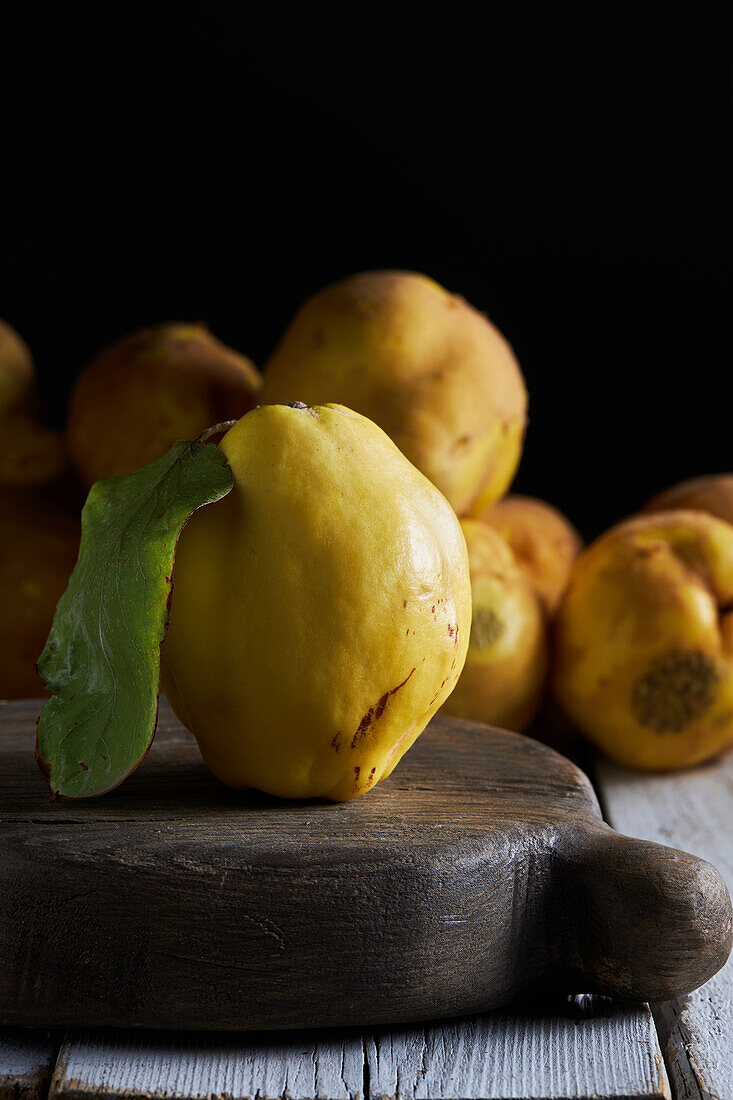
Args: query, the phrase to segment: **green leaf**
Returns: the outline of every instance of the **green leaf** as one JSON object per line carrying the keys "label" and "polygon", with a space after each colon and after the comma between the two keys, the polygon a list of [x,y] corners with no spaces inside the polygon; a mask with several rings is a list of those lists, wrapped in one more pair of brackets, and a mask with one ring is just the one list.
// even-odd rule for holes
{"label": "green leaf", "polygon": [[38,663],[38,671],[52,695],[39,717],[36,756],[54,794],[74,799],[96,796],[116,787],[138,766],[152,743],[156,725],[161,646],[168,623],[175,550],[179,534],[193,511],[226,495],[234,484],[232,474],[219,447],[203,443],[209,432],[199,440],[176,442],[164,456],[133,472],[93,484],[82,513],[82,533],[79,558],[57,609],[46,645]]}

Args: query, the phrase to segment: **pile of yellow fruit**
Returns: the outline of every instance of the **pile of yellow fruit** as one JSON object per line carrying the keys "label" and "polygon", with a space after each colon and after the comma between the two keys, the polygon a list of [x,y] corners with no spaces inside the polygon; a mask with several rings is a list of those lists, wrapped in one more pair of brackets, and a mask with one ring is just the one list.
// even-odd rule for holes
{"label": "pile of yellow fruit", "polygon": [[[441,708],[445,713],[523,732],[542,714],[561,714],[616,761],[641,769],[673,769],[712,757],[733,741],[733,475],[705,478],[668,491],[584,549],[574,526],[548,503],[507,493],[519,463],[526,424],[527,396],[523,376],[509,343],[484,315],[422,274],[391,271],[356,275],[315,295],[298,311],[261,374],[247,358],[222,344],[201,324],[166,324],[137,333],[103,352],[76,380],[64,435],[46,429],[39,419],[33,364],[28,349],[8,325],[0,326],[0,697],[42,695],[33,667],[77,552],[78,529],[73,477],[85,488],[101,478],[130,471],[162,454],[177,439],[191,439],[213,423],[241,416],[257,405],[344,406],[375,422],[441,493],[459,518],[468,553],[473,610],[465,666]],[[342,476],[353,501],[343,510],[344,542],[368,539],[372,530],[360,514],[369,505],[368,428],[359,417]],[[187,603],[195,615],[196,590],[180,584],[162,674],[174,706],[178,608]],[[373,639],[379,632],[379,577],[366,572],[363,629]],[[405,495],[389,510],[390,539],[412,523]],[[343,677],[358,665],[359,634],[343,634]],[[197,533],[181,541],[182,561],[197,537],[200,561],[213,543],[198,520]],[[261,690],[278,692],[272,653],[257,675]],[[324,446],[303,420],[292,429],[304,448]],[[262,648],[243,645],[231,660],[256,664]],[[240,422],[239,433],[264,431],[256,417]],[[289,458],[289,476],[297,479],[297,448]],[[327,433],[330,412],[320,408],[321,428]],[[334,773],[332,796],[344,798]],[[260,585],[275,566],[264,562]],[[257,760],[246,761],[247,775],[257,771]],[[262,590],[263,601],[280,598]],[[289,500],[284,483],[278,499]]]}

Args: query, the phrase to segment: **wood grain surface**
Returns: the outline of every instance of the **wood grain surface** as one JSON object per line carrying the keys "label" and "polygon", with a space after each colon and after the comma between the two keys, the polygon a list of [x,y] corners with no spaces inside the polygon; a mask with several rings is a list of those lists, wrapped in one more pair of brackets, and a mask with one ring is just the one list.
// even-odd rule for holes
{"label": "wood grain surface", "polygon": [[[677,845],[701,855],[715,863],[733,889],[733,755],[729,755],[695,769],[671,775],[634,775],[607,762],[600,762],[597,771],[598,783],[608,818],[615,827],[658,842]],[[683,999],[654,1007],[675,1096],[692,1100],[729,1100],[733,1095],[733,962],[729,962],[707,983]]]}
{"label": "wood grain surface", "polygon": [[599,997],[579,997],[520,1014],[499,1012],[426,1028],[414,1027],[383,1032],[365,1043],[371,1096],[423,1100],[450,1096],[467,1100],[539,1100],[546,1097],[580,1098],[593,1097],[669,1097],[669,1088],[649,1007],[621,1005]]}
{"label": "wood grain surface", "polygon": [[154,749],[136,774],[113,794],[87,802],[49,802],[31,754],[36,706],[22,703],[0,706],[0,954],[7,961],[0,993],[0,1021],[7,1024],[242,1029],[380,1024],[465,1015],[544,988],[661,1000],[696,988],[724,963],[730,947],[730,900],[718,874],[710,865],[674,850],[620,837],[604,825],[587,778],[568,761],[528,738],[447,719],[436,719],[389,780],[349,804],[291,803],[230,790],[208,775],[194,742],[163,705]]}
{"label": "wood grain surface", "polygon": [[271,1036],[150,1033],[73,1033],[63,1044],[50,1095],[58,1100],[91,1100],[95,1097],[123,1100],[163,1096],[176,1100],[196,1100],[224,1096],[233,1100],[287,1097],[292,1100],[436,1100],[452,1097],[467,1100],[540,1100],[627,1097],[669,1100],[668,1085],[649,1008],[615,1005],[601,998],[583,998],[549,1004],[545,1010],[521,1014],[501,1013],[428,1026],[372,1032],[293,1033]]}
{"label": "wood grain surface", "polygon": [[[61,1040],[61,1035],[50,1031],[15,1028],[0,1028],[0,1100],[43,1100],[47,1095]],[[3,972],[0,968],[0,981]]]}

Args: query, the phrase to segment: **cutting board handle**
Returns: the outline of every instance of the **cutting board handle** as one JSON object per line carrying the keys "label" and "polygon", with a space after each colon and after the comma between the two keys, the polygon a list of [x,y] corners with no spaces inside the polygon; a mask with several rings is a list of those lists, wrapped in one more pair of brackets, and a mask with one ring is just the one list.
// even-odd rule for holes
{"label": "cutting board handle", "polygon": [[584,844],[575,848],[577,904],[583,909],[574,925],[575,938],[569,950],[573,966],[589,982],[588,990],[636,1000],[661,1001],[679,997],[701,986],[723,966],[731,951],[733,924],[730,896],[721,874],[709,862],[672,848],[620,835],[601,823],[589,827]]}

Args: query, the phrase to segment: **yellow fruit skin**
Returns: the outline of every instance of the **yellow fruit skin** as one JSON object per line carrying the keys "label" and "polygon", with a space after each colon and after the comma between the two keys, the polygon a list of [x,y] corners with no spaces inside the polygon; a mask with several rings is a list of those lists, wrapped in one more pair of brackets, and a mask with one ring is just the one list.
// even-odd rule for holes
{"label": "yellow fruit skin", "polygon": [[4,321],[0,320],[0,418],[20,410],[29,410],[35,403],[36,391],[35,368],[29,348],[14,329]]}
{"label": "yellow fruit skin", "polygon": [[700,512],[673,511],[628,520],[609,531],[579,556],[556,619],[554,689],[559,704],[576,725],[613,760],[640,770],[670,770],[711,758],[733,741],[733,526]]}
{"label": "yellow fruit skin", "polygon": [[386,431],[405,455],[440,489],[459,514],[483,508],[503,494],[512,479],[521,454],[527,398],[520,368],[507,341],[486,317],[430,279],[414,273],[389,271],[358,274],[313,296],[298,312],[266,366],[262,401],[273,402],[303,400],[312,404],[330,401],[341,402],[371,418]]}
{"label": "yellow fruit skin", "polygon": [[47,694],[35,670],[35,664],[44,646],[51,625],[56,604],[66,586],[77,557],[80,531],[78,522],[41,496],[4,491],[0,495],[0,698],[35,698]]}
{"label": "yellow fruit skin", "polygon": [[554,615],[570,578],[573,564],[583,546],[580,535],[565,517],[549,504],[534,498],[517,495],[510,495],[487,508],[479,517],[498,531],[508,542],[520,566],[525,570],[548,616]]}
{"label": "yellow fruit skin", "polygon": [[522,733],[535,717],[543,697],[548,664],[547,631],[539,600],[505,540],[489,526],[477,520],[466,519],[461,523],[468,549],[472,591],[472,625],[466,662],[457,686],[443,707],[444,713]]}
{"label": "yellow fruit skin", "polygon": [[15,412],[0,420],[0,486],[14,488],[29,488],[42,487],[58,480],[65,471],[67,463],[65,444],[63,434],[46,427],[25,413]]}
{"label": "yellow fruit skin", "polygon": [[664,491],[653,498],[641,510],[645,513],[681,509],[702,511],[733,524],[733,474],[718,474],[691,479],[678,484]]}
{"label": "yellow fruit skin", "polygon": [[248,359],[219,342],[203,325],[169,323],[140,331],[109,348],[88,367],[77,380],[71,397],[67,430],[69,453],[82,481],[88,486],[97,480],[130,471],[159,457],[177,440],[194,438],[211,425],[241,416],[257,403],[261,379],[255,367]]}
{"label": "yellow fruit skin", "polygon": [[59,479],[66,467],[66,454],[63,434],[46,427],[37,418],[38,395],[34,364],[30,351],[18,334],[8,325],[0,319],[0,486],[4,489],[39,488]]}
{"label": "yellow fruit skin", "polygon": [[364,793],[389,774],[451,691],[464,663],[470,627],[470,583],[465,543],[458,521],[444,498],[402,455],[383,432],[366,418],[339,406],[296,408],[276,405],[257,408],[241,419],[219,444],[234,473],[235,487],[226,498],[195,513],[182,534],[177,551],[170,625],[163,651],[163,684],[176,714],[196,737],[209,768],[233,788],[253,787],[281,797],[345,800]]}

